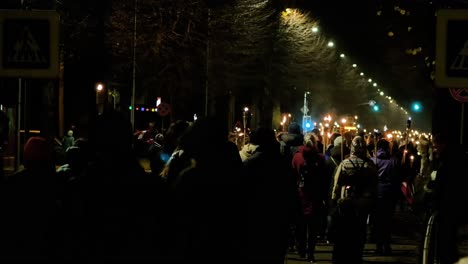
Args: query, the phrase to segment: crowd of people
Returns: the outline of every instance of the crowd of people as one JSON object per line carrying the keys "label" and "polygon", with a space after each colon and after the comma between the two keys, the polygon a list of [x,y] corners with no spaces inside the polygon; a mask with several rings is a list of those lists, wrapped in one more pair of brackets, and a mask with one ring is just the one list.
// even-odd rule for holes
{"label": "crowd of people", "polygon": [[[443,140],[431,147],[431,140],[417,146],[410,140],[398,142],[378,135],[334,133],[328,142],[324,142],[318,130],[305,134],[297,123],[291,123],[287,133],[276,134],[273,129],[260,127],[253,131],[245,145],[240,148],[228,139],[227,127],[224,121],[214,118],[200,119],[193,123],[175,121],[163,134],[151,132],[154,139],[146,157],[150,160],[151,172],[146,172],[140,164],[135,151],[136,141],[130,122],[121,113],[113,111],[101,114],[96,120],[96,136],[90,140],[82,138],[67,143],[65,164],[56,169],[52,144],[46,139],[39,136],[29,138],[24,147],[24,170],[2,180],[3,196],[0,200],[5,222],[0,234],[0,258],[4,261],[27,261],[34,262],[52,260],[61,262],[94,263],[151,261],[155,263],[283,263],[288,251],[295,251],[305,260],[314,263],[317,238],[333,242],[333,263],[362,263],[363,246],[371,239],[376,245],[376,254],[391,255],[391,219],[397,205],[412,207],[417,190],[432,190],[431,195],[437,198],[440,179],[431,178],[432,171],[444,166]],[[405,190],[414,195],[404,196]]]}

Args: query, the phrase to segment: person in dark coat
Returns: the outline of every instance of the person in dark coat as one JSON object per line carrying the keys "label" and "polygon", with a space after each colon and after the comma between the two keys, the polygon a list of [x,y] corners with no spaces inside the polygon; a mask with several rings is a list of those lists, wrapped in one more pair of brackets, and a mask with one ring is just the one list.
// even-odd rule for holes
{"label": "person in dark coat", "polygon": [[154,180],[146,173],[139,163],[132,147],[132,127],[129,119],[121,112],[110,110],[98,116],[96,122],[96,131],[93,148],[95,152],[91,156],[89,164],[77,183],[69,189],[64,212],[67,221],[64,261],[111,263],[119,261],[135,262],[140,261],[156,261],[160,260],[165,243],[164,234],[164,205],[167,203],[162,195],[160,182]]}
{"label": "person in dark coat", "polygon": [[52,144],[43,137],[36,136],[28,139],[25,144],[23,154],[24,169],[8,177],[1,194],[4,196],[0,201],[2,213],[5,217],[2,218],[2,227],[0,231],[0,262],[5,263],[30,263],[53,262],[56,256],[58,245],[58,240],[57,232],[60,228],[60,224],[57,220],[58,205],[57,188]]}
{"label": "person in dark coat", "polygon": [[388,255],[392,253],[391,244],[391,225],[393,215],[397,201],[400,196],[400,188],[402,180],[400,163],[398,159],[390,154],[390,143],[385,139],[380,139],[377,143],[377,153],[375,157],[371,158],[377,167],[378,177],[378,189],[376,205],[371,215],[372,235],[376,243],[376,253],[381,254]]}
{"label": "person in dark coat", "polygon": [[246,229],[242,227],[243,209],[242,197],[245,193],[241,185],[242,162],[236,145],[228,140],[228,129],[223,125],[225,121],[215,118],[197,119],[181,138],[178,149],[171,158],[164,172],[169,183],[170,210],[168,214],[170,218],[170,223],[167,228],[171,235],[166,242],[170,246],[167,258],[169,262],[197,263],[206,262],[206,250],[210,249],[210,256],[215,262],[232,263],[242,263],[241,256],[241,241],[243,237],[241,231]]}
{"label": "person in dark coat", "polygon": [[[280,153],[282,154],[284,162],[289,168],[288,174],[290,179],[293,179],[292,173],[293,171],[291,164],[294,155],[304,143],[304,137],[301,126],[297,122],[292,122],[288,128],[288,132],[283,134],[278,135],[278,140],[280,144]],[[290,251],[294,251],[296,248],[296,244],[295,231],[296,227],[295,224],[290,225],[289,246]],[[299,197],[297,192],[296,195],[296,206],[297,210],[296,214],[296,218],[300,217],[300,210]],[[297,222],[297,220],[293,222]]]}
{"label": "person in dark coat", "polygon": [[245,199],[247,210],[247,220],[246,257],[247,263],[283,263],[287,248],[289,224],[292,222],[291,213],[291,206],[294,200],[294,187],[293,182],[288,179],[288,168],[282,161],[278,143],[273,130],[265,128],[258,128],[253,134],[255,142],[259,146],[254,154],[243,161],[245,174],[243,182],[247,190],[245,193]]}
{"label": "person in dark coat", "polygon": [[460,227],[466,225],[468,217],[468,199],[466,193],[466,186],[468,186],[468,179],[466,176],[466,164],[468,164],[468,150],[466,146],[456,143],[448,133],[436,133],[433,140],[433,160],[434,178],[430,185],[432,192],[430,196],[432,212],[436,215],[437,229],[433,230],[436,240],[435,244],[439,259],[439,263],[444,264],[455,263],[462,255],[458,247]]}
{"label": "person in dark coat", "polygon": [[316,136],[312,133],[307,133],[304,138],[304,144],[294,156],[292,162],[293,176],[297,183],[297,188],[301,202],[302,212],[297,223],[296,237],[298,241],[298,247],[299,255],[304,258],[307,253],[307,261],[315,262],[315,248],[317,235],[320,227],[320,222],[323,215],[326,215],[324,208],[328,193],[328,181],[325,174],[325,160],[323,155],[317,146],[318,140]]}

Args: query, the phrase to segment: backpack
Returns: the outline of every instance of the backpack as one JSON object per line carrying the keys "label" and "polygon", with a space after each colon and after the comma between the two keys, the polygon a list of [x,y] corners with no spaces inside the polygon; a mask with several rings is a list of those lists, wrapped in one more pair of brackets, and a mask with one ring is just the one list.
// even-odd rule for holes
{"label": "backpack", "polygon": [[344,168],[341,172],[341,178],[340,180],[342,184],[341,197],[339,198],[346,199],[356,199],[370,196],[367,190],[368,184],[372,181],[371,176],[368,172],[364,167],[365,161],[361,165],[355,164],[352,160],[348,160],[352,165],[354,169],[352,173],[348,173]]}
{"label": "backpack", "polygon": [[309,164],[304,158],[304,163],[302,167],[300,168],[299,173],[298,185],[302,190],[309,191],[320,188],[320,185],[319,180],[320,178],[318,174],[317,176],[319,169],[319,163],[317,159],[313,162],[309,162]]}

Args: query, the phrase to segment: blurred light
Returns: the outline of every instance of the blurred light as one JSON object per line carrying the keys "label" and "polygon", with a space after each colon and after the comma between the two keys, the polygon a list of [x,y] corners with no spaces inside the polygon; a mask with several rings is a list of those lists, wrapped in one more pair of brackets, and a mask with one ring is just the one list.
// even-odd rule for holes
{"label": "blurred light", "polygon": [[384,96],[384,92],[382,90],[380,93],[381,96]]}
{"label": "blurred light", "polygon": [[361,71],[360,76],[364,76],[364,73],[362,72]]}
{"label": "blurred light", "polygon": [[412,105],[412,109],[414,112],[418,112],[421,111],[422,108],[420,103],[416,102],[415,101]]}
{"label": "blurred light", "polygon": [[345,54],[340,54],[341,59],[342,58],[345,58]]}
{"label": "blurred light", "polygon": [[248,112],[249,110],[248,106],[247,108],[246,106],[244,109],[244,112]]}
{"label": "blurred light", "polygon": [[378,105],[374,105],[373,107],[373,111],[377,112],[377,111],[381,110],[380,109]]}
{"label": "blurred light", "polygon": [[377,87],[377,83],[373,83],[373,86],[376,87]]}
{"label": "blurred light", "polygon": [[357,67],[357,64],[353,64],[352,67],[355,68]]}
{"label": "blurred light", "polygon": [[141,107],[141,111],[145,111],[145,108],[143,107]]}
{"label": "blurred light", "polygon": [[311,128],[311,126],[310,122],[307,122],[305,126],[307,127],[305,128]]}
{"label": "blurred light", "polygon": [[330,47],[334,47],[335,43],[334,45],[334,42],[330,41],[331,42],[328,42],[327,46]]}
{"label": "blurred light", "polygon": [[318,27],[314,26],[313,28],[312,26],[312,31],[313,33],[317,33],[319,31]]}
{"label": "blurred light", "polygon": [[346,118],[344,118],[340,121],[344,124],[347,122]]}
{"label": "blurred light", "polygon": [[372,81],[372,79],[368,79],[368,82],[371,83]]}
{"label": "blurred light", "polygon": [[102,91],[104,87],[103,88],[103,84],[99,83],[98,85],[97,83],[96,89],[98,92]]}
{"label": "blurred light", "polygon": [[129,106],[129,110],[132,110],[132,106]]}

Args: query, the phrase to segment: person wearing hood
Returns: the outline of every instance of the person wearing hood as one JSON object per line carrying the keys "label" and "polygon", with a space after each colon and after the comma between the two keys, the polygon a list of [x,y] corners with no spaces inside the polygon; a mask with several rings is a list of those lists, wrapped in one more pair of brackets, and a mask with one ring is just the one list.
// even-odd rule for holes
{"label": "person wearing hood", "polygon": [[271,128],[259,127],[252,134],[252,139],[257,147],[256,151],[248,158],[243,161],[245,190],[243,188],[242,195],[244,196],[246,215],[246,236],[245,242],[243,243],[246,263],[283,263],[288,244],[287,237],[289,231],[289,227],[293,218],[295,194],[295,187],[292,180],[288,178],[288,167],[283,163],[275,133]]}
{"label": "person wearing hood", "polygon": [[[277,139],[280,144],[280,152],[283,158],[284,163],[288,166],[288,178],[293,179],[293,175],[291,175],[292,170],[291,163],[292,159],[295,154],[304,143],[304,137],[301,126],[297,122],[293,122],[289,125],[287,133],[278,134]],[[290,227],[289,242],[289,251],[295,251],[296,244],[295,233],[296,226],[293,223]],[[299,207],[299,198],[296,192],[296,207]]]}
{"label": "person wearing hood", "polygon": [[303,145],[304,137],[302,133],[302,130],[299,124],[292,122],[288,128],[288,133],[284,134],[282,134],[279,138],[281,154],[285,156],[290,156],[292,159],[292,157],[299,147]]}
{"label": "person wearing hood", "polygon": [[325,176],[325,160],[323,155],[317,146],[318,140],[316,136],[312,133],[307,133],[304,138],[304,145],[300,147],[298,152],[294,156],[292,161],[293,175],[297,183],[297,189],[299,194],[299,198],[302,210],[297,223],[296,238],[298,242],[298,250],[300,257],[305,258],[307,253],[307,261],[314,263],[315,259],[314,255],[317,236],[319,229],[321,220],[324,213],[324,205],[327,198],[327,187],[328,182]]}
{"label": "person wearing hood", "polygon": [[242,161],[243,161],[252,156],[256,151],[259,146],[258,143],[257,134],[256,136],[257,131],[253,131],[250,137],[250,141],[244,145],[240,151],[238,151]]}
{"label": "person wearing hood", "polygon": [[376,240],[376,253],[387,255],[391,254],[391,224],[394,211],[399,195],[401,183],[401,168],[398,160],[390,154],[390,143],[385,139],[380,139],[377,143],[377,151],[376,156],[371,159],[376,164],[378,175],[378,188],[376,206],[374,210],[371,214],[372,232],[372,237]]}
{"label": "person wearing hood", "polygon": [[334,179],[332,199],[337,205],[337,209],[338,213],[335,219],[336,235],[333,248],[332,259],[334,264],[348,263],[359,264],[363,263],[362,256],[367,237],[367,218],[373,207],[377,196],[377,185],[378,181],[377,170],[374,163],[367,156],[367,151],[365,141],[361,136],[355,136],[351,143],[351,153],[349,157],[343,160],[337,168]]}

